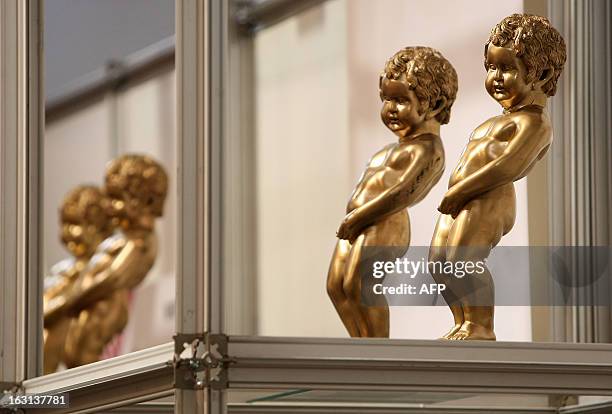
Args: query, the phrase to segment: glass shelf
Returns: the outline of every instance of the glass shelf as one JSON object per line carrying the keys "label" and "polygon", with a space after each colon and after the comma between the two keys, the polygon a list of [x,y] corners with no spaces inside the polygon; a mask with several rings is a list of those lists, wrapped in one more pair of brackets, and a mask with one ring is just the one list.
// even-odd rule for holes
{"label": "glass shelf", "polygon": [[544,395],[508,394],[487,394],[484,389],[482,394],[464,393],[371,391],[317,390],[301,389],[296,390],[276,392],[262,391],[258,395],[248,394],[245,399],[241,402],[240,391],[231,393],[230,401],[240,404],[247,404],[253,406],[295,406],[328,408],[341,407],[395,409],[457,409],[489,410],[495,408],[516,410],[508,412],[557,412],[550,405],[550,398]]}
{"label": "glass shelf", "polygon": [[[483,413],[492,414],[528,414],[540,413],[573,414],[600,414],[612,412],[612,398],[591,396],[559,396],[516,394],[488,394],[485,389],[481,394],[471,393],[401,392],[322,390],[297,389],[288,391],[276,390],[232,390],[228,392],[228,414],[263,413],[269,414],[280,413],[331,413],[335,414],[352,413],[422,413],[449,414]],[[157,414],[172,414],[174,410],[174,396],[162,398],[101,412],[111,414],[134,414],[138,413]],[[566,406],[558,408],[559,404]]]}

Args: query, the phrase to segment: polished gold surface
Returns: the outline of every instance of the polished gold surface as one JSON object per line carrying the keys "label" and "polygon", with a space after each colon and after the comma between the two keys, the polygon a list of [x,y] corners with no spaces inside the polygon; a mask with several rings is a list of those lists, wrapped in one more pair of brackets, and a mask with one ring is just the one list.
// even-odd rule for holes
{"label": "polished gold surface", "polygon": [[[542,17],[524,14],[514,14],[504,19],[493,29],[485,46],[486,90],[503,108],[503,114],[487,120],[473,131],[467,146],[451,176],[448,190],[439,207],[441,213],[436,226],[430,249],[430,261],[478,261],[487,259],[491,250],[514,225],[516,208],[514,182],[526,176],[538,160],[544,156],[552,141],[551,123],[545,110],[547,99],[555,94],[557,81],[561,73],[566,58],[565,43],[559,33]],[[487,269],[483,275],[469,275],[462,278],[435,273],[431,274],[437,282],[447,284],[443,294],[454,316],[454,327],[442,338],[454,340],[495,340],[494,325],[494,284],[490,273]]]}
{"label": "polished gold surface", "polygon": [[[422,200],[438,181],[444,169],[444,151],[440,135],[440,125],[449,122],[451,108],[457,94],[457,75],[451,64],[437,51],[424,47],[408,47],[397,52],[387,63],[379,81],[380,96],[382,101],[381,120],[397,136],[397,141],[388,145],[373,155],[359,181],[348,203],[346,215],[337,232],[338,241],[332,257],[327,280],[327,291],[343,323],[352,337],[389,337],[389,315],[388,306],[366,307],[361,302],[361,281],[357,271],[358,264],[362,259],[363,248],[369,246],[391,246],[403,248],[404,254],[410,243],[410,226],[407,208]],[[377,258],[381,260],[389,260],[393,258]]]}
{"label": "polished gold surface", "polygon": [[[68,251],[72,254],[71,258],[64,260],[53,266],[49,275],[45,278],[44,307],[47,308],[50,301],[63,296],[71,289],[81,273],[87,266],[97,247],[104,239],[112,234],[113,230],[110,218],[107,214],[105,206],[107,199],[97,187],[91,186],[80,186],[69,193],[65,198],[60,209],[61,239]],[[64,359],[64,346],[72,319],[68,317],[63,317],[52,325],[45,325],[44,338],[44,373],[54,372]]]}
{"label": "polished gold surface", "polygon": [[108,200],[103,203],[108,219],[107,223],[116,229],[116,233],[100,243],[96,252],[87,263],[79,268],[70,284],[59,293],[48,299],[45,304],[45,327],[50,330],[71,320],[66,331],[62,354],[45,354],[45,360],[49,360],[49,370],[61,358],[68,368],[97,361],[105,347],[114,336],[122,332],[128,320],[128,304],[129,292],[143,280],[154,263],[157,252],[157,241],[154,230],[155,219],[162,216],[168,184],[168,179],[163,167],[148,157],[137,155],[125,155],[111,162],[106,172],[104,192]]}

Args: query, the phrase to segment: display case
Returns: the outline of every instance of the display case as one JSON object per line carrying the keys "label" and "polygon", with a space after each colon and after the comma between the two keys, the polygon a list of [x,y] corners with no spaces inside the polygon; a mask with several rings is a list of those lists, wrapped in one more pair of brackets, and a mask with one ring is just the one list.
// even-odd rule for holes
{"label": "display case", "polygon": [[[378,49],[395,35],[409,32],[417,23],[398,29],[403,19],[422,19],[420,35],[396,42],[434,42],[450,51],[461,41],[480,46],[464,55],[482,57],[483,38],[467,29],[492,25],[512,11],[546,15],[566,38],[569,60],[549,112],[556,136],[550,156],[517,186],[522,218],[511,240],[522,246],[609,245],[610,99],[610,6],[607,2],[551,1],[482,2],[480,7],[467,1],[454,4],[390,1],[384,6],[361,0],[176,1],[176,302],[175,335],[160,345],[48,375],[42,375],[42,234],[43,154],[42,0],[4,0],[0,5],[0,203],[0,290],[5,293],[0,306],[0,386],[7,395],[68,393],[69,406],[43,409],[48,413],[107,412],[305,413],[392,412],[427,413],[604,413],[612,411],[612,357],[610,308],[604,304],[573,306],[531,306],[519,302],[499,310],[499,341],[441,341],[436,339],[438,322],[450,320],[440,307],[415,304],[392,311],[391,339],[348,338],[325,293],[325,272],[347,191],[371,145],[367,137],[382,135],[369,121],[372,95],[377,99]],[[447,158],[457,158],[473,122],[471,112],[492,111],[469,87],[482,87],[460,49],[446,56],[457,61],[462,97],[453,116],[458,119],[446,135],[464,141],[448,144]],[[414,211],[416,245],[429,243],[435,198]],[[524,269],[532,296],[549,294],[538,264],[532,262]],[[430,24],[442,6],[450,9],[448,26]],[[458,17],[457,8],[465,8],[467,23]],[[319,156],[322,146],[329,143],[330,153]],[[278,160],[281,145],[286,159]]]}

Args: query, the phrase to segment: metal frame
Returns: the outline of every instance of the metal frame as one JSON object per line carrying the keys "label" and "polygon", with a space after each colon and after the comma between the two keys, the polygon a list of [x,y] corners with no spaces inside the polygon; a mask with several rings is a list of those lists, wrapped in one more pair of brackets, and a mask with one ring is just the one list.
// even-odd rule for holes
{"label": "metal frame", "polygon": [[[226,390],[173,390],[173,343],[40,378],[40,289],[40,191],[42,107],[40,73],[40,0],[5,0],[0,3],[1,42],[0,61],[2,97],[0,104],[1,137],[0,192],[2,197],[0,254],[2,261],[1,288],[17,293],[4,298],[1,316],[3,357],[0,361],[0,382],[14,383],[27,393],[71,391],[71,407],[47,412],[93,412],[175,394],[175,412],[226,413]],[[275,388],[414,390],[612,395],[612,345],[596,345],[415,341],[239,337],[229,337],[228,354],[235,362],[227,369],[228,389]],[[177,279],[177,330],[182,334],[224,333],[224,323],[225,229],[224,189],[231,181],[224,173],[224,165],[236,144],[227,108],[234,93],[228,61],[236,35],[229,23],[232,15],[227,2],[212,0],[177,0],[177,76],[179,147],[179,269]],[[319,412],[323,409],[346,413],[354,406],[303,406],[263,403],[256,406],[232,405],[229,412]],[[288,2],[274,0],[271,4],[288,6]],[[362,407],[380,412],[382,408]],[[290,15],[287,8],[280,15]]]}
{"label": "metal frame", "polygon": [[[406,413],[417,414],[470,414],[477,413],[490,414],[530,414],[539,413],[562,414],[608,414],[612,408],[612,403],[603,403],[589,404],[577,407],[545,408],[526,408],[516,407],[510,408],[488,407],[451,407],[445,406],[417,407],[413,405],[399,404],[371,404],[365,403],[361,404],[339,403],[298,403],[263,402],[255,404],[245,403],[228,403],[228,414],[261,414],[265,413],[286,414],[305,413],[320,414],[330,413],[347,414],[357,412],[361,413],[384,414]],[[113,410],[104,413],[112,414],[153,413],[165,414],[174,412],[174,404],[170,402],[148,402]]]}
{"label": "metal frame", "polygon": [[79,78],[67,85],[60,91],[53,96],[48,96],[46,100],[45,115],[47,122],[63,117],[75,110],[81,109],[84,104],[103,97],[107,92],[114,91],[128,83],[134,80],[139,80],[156,73],[165,67],[174,65],[175,59],[175,36],[170,36],[119,61],[109,62],[107,66],[98,69]]}
{"label": "metal frame", "polygon": [[0,2],[0,132],[0,288],[4,295],[0,308],[0,382],[17,383],[28,377],[37,376],[42,370],[42,275],[40,267],[42,254],[40,233],[42,221],[40,203],[42,196],[41,180],[42,162],[42,129],[43,125],[41,67],[42,5],[39,0],[8,0]]}
{"label": "metal frame", "polygon": [[[229,336],[227,352],[233,362],[226,370],[229,390],[254,389],[308,389],[331,390],[430,391],[472,393],[507,393],[561,395],[612,395],[612,346],[544,343],[490,343],[486,342],[454,343],[435,341],[389,340],[350,340],[346,339],[235,337]],[[45,410],[50,413],[92,412],[150,400],[172,394],[174,388],[172,363],[173,343],[70,370],[25,381],[23,386],[26,393],[71,392],[69,409]],[[177,400],[177,412],[192,412],[190,391],[197,397],[196,391],[177,390],[175,396],[183,399],[180,407]],[[230,412],[249,412],[246,405],[232,404]],[[210,402],[206,409],[214,413],[228,408]],[[297,403],[271,403],[282,412]],[[267,403],[248,404],[256,412],[262,412]],[[225,396],[226,391],[206,390],[212,397]],[[303,403],[313,410],[317,407]],[[318,412],[327,405],[321,404]],[[200,402],[199,410],[205,406]]]}
{"label": "metal frame", "polygon": [[[177,329],[180,334],[223,333],[223,295],[221,270],[221,218],[222,205],[221,188],[221,146],[223,135],[224,70],[226,66],[226,47],[227,3],[211,0],[182,0],[177,2],[177,68],[179,160],[179,268],[177,280]],[[203,390],[176,390],[176,413],[189,412],[195,407],[198,412],[212,413],[225,412],[225,392],[214,390],[209,387]]]}
{"label": "metal frame", "polygon": [[245,31],[252,33],[261,30],[272,25],[310,8],[326,2],[328,0],[301,0],[297,2],[293,0],[269,0],[260,2],[250,1],[241,1],[242,7],[237,12],[235,16],[238,24],[242,26]]}
{"label": "metal frame", "polygon": [[98,412],[103,409],[110,409],[166,396],[174,394],[172,358],[173,354],[172,344],[166,344],[61,372],[43,376],[24,381],[22,386],[25,393],[31,394],[70,393],[69,407],[64,409],[45,409],[45,413],[79,413]]}
{"label": "metal frame", "polygon": [[438,341],[294,338],[229,337],[228,354],[237,361],[228,369],[229,388],[278,389],[290,388],[363,390],[484,392],[595,395],[612,395],[612,345],[590,345],[547,343],[492,343],[482,342],[452,343]]}
{"label": "metal frame", "polygon": [[[609,63],[612,44],[610,33],[612,21],[612,10],[609,2],[594,1],[548,0],[549,18],[565,38],[568,48],[566,67],[558,85],[559,92],[551,102],[551,119],[557,140],[551,149],[548,175],[550,179],[549,185],[550,237],[552,245],[570,245],[593,246],[610,245],[612,237],[612,223],[609,212],[612,201],[612,169],[609,162],[612,136],[612,76]],[[612,312],[609,307],[570,307],[555,309],[552,313],[553,340],[583,342],[612,342]],[[590,283],[596,276],[586,267],[575,272],[577,282]],[[612,295],[612,283],[608,272],[607,289]]]}

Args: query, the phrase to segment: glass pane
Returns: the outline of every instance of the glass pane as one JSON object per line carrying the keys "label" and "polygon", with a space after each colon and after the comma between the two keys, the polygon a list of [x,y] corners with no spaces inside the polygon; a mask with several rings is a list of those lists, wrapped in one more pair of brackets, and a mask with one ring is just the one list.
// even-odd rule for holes
{"label": "glass pane", "polygon": [[104,414],[128,414],[137,413],[160,414],[173,414],[175,405],[174,400],[174,396],[170,396],[142,402],[110,410],[99,411]]}
{"label": "glass pane", "polygon": [[[344,391],[300,390],[230,390],[228,394],[228,413],[249,412],[249,408],[258,412],[291,412],[301,410],[307,410],[312,413],[332,413],[342,409],[346,412],[392,412],[405,413],[416,412],[420,413],[429,412],[467,412],[508,413],[562,413],[573,414],[603,412],[612,408],[612,401],[611,397],[591,396],[571,396],[520,394],[469,393],[402,392],[382,391],[362,391],[358,392]],[[148,413],[174,413],[174,397],[170,396],[102,412],[115,414]]]}
{"label": "glass pane", "polygon": [[343,412],[392,412],[405,413],[416,412],[420,413],[429,412],[521,413],[582,413],[607,412],[612,406],[612,400],[608,397],[523,394],[503,394],[487,393],[487,389],[479,393],[404,392],[364,390],[366,391],[310,390],[231,390],[228,396],[229,412],[246,412],[249,407],[260,412],[267,408],[271,412],[285,412],[303,410],[310,412],[330,413],[339,410]]}
{"label": "glass pane", "polygon": [[47,272],[45,280],[45,372],[51,372],[123,354],[168,342],[174,333],[174,314],[176,257],[176,163],[174,41],[174,0],[94,1],[53,0],[45,2],[45,69],[46,115],[44,154],[44,261]]}
{"label": "glass pane", "polygon": [[[233,79],[241,86],[231,106],[230,139],[230,162],[226,168],[226,227],[227,333],[269,336],[376,337],[435,340],[447,333],[453,339],[496,339],[502,341],[552,341],[609,342],[611,293],[607,215],[608,189],[605,133],[593,136],[585,148],[573,144],[581,139],[561,127],[572,115],[575,90],[566,80],[582,76],[569,62],[563,67],[566,48],[556,29],[540,17],[515,17],[537,2],[509,1],[464,1],[452,2],[408,1],[327,0],[251,33],[250,51],[231,61]],[[509,100],[501,94],[501,71],[526,67],[516,78],[529,87]],[[535,137],[529,154],[518,157],[513,144],[520,130]],[[422,157],[401,163],[398,154],[420,146],[421,139],[431,144]],[[524,42],[525,53],[506,47],[510,31]],[[498,69],[494,62],[501,50],[513,62]],[[539,31],[547,33],[547,43],[524,41]],[[588,114],[589,94],[574,104]],[[540,114],[517,127],[521,114]],[[539,66],[536,55],[546,59],[549,70]],[[459,80],[455,98],[452,66]],[[528,74],[527,65],[540,76],[539,81]],[[435,83],[430,98],[422,89]],[[427,46],[439,51],[440,55],[414,46]],[[594,116],[604,120],[601,104]],[[549,120],[554,123],[554,142],[548,125]],[[454,315],[446,304],[455,302]],[[595,62],[595,73],[605,68]],[[564,244],[585,245],[565,249]]]}
{"label": "glass pane", "polygon": [[[446,158],[445,173],[424,199],[409,208],[410,224],[410,251],[426,258],[438,216],[437,208],[446,191],[450,175],[474,127],[502,111],[484,89],[483,46],[492,27],[504,17],[523,10],[523,1],[503,1],[491,7],[489,2],[457,2],[444,5],[445,13],[439,14],[440,4],[424,1],[398,1],[384,2],[333,0],[311,8],[254,34],[254,87],[256,212],[254,253],[257,263],[244,278],[255,278],[257,282],[252,298],[257,319],[253,326],[229,325],[229,332],[239,334],[254,332],[259,335],[343,337],[348,335],[326,291],[326,279],[337,239],[335,235],[347,210],[347,202],[371,155],[398,140],[380,120],[379,76],[389,58],[403,47],[415,45],[429,46],[441,51],[458,73],[459,88],[449,124],[442,126],[440,134]],[[427,306],[437,299],[435,293],[403,305],[390,308],[390,336],[394,338],[434,339],[440,337],[453,323],[446,306]],[[528,306],[498,307],[496,312],[497,334],[499,340],[528,341],[532,339],[532,312]],[[514,228],[499,244],[505,246],[528,246],[529,240],[526,181],[515,183],[518,202]],[[512,282],[522,289],[529,289],[529,263],[527,258]],[[244,304],[229,300],[227,311],[230,316],[238,313]]]}

